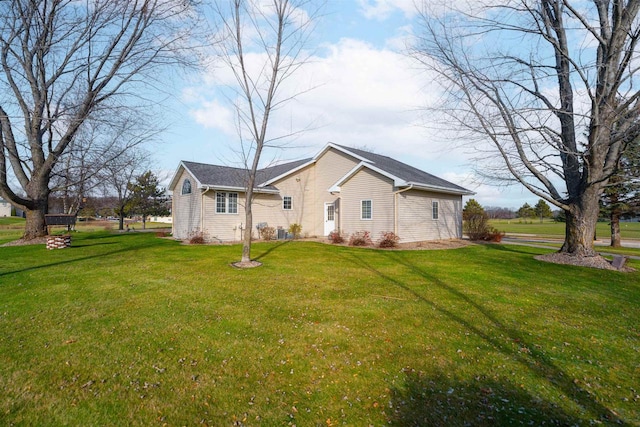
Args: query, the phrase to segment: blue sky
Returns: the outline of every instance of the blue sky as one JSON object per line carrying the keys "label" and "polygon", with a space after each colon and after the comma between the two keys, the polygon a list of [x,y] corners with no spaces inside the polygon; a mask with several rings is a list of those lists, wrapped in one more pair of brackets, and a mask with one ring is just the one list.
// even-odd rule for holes
{"label": "blue sky", "polygon": [[[422,107],[438,100],[438,87],[403,53],[408,39],[417,28],[413,0],[329,0],[312,38],[313,60],[297,73],[289,84],[316,88],[297,98],[274,116],[270,125],[271,137],[291,130],[311,127],[284,150],[272,150],[264,154],[266,162],[290,160],[313,156],[328,142],[360,148],[365,147],[379,154],[387,155],[463,186],[477,193],[474,197],[484,206],[503,206],[517,208],[526,202],[534,204],[537,198],[519,187],[499,188],[482,184],[473,176],[470,149],[458,148],[458,143],[436,133]],[[229,76],[219,69],[212,69],[175,85],[176,93],[166,101],[166,116],[169,125],[154,155],[154,168],[169,177],[181,160],[238,166],[238,144],[233,123],[233,111],[224,95]]]}

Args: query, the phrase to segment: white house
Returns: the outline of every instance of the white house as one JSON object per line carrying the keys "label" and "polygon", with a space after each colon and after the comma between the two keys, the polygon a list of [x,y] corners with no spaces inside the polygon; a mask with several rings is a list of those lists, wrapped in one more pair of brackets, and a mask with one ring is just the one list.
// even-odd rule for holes
{"label": "white house", "polygon": [[11,216],[11,212],[12,208],[11,204],[3,199],[0,198],[0,217],[7,217]]}
{"label": "white house", "polygon": [[[369,231],[375,240],[382,232],[394,231],[405,242],[462,238],[462,196],[473,194],[471,191],[389,157],[335,144],[330,142],[314,157],[266,168],[259,171],[254,191],[253,216],[254,225],[261,223],[286,229],[293,223],[301,224],[304,236],[326,236],[335,229],[347,235],[357,231]],[[240,240],[244,221],[245,185],[247,173],[245,169],[181,161],[168,187],[172,192],[173,236],[182,240],[197,232],[203,232],[212,239],[227,241]]]}

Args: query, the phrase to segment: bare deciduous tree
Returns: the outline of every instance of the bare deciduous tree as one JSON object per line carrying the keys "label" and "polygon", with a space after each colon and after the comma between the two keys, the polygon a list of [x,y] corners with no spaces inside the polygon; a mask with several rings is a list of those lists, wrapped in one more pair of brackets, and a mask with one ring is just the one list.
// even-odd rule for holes
{"label": "bare deciduous tree", "polygon": [[[27,218],[24,238],[29,239],[46,234],[45,220],[52,174],[83,127],[91,120],[109,121],[115,110],[127,109],[129,115],[136,115],[135,109],[149,105],[149,90],[161,77],[166,66],[191,63],[196,58],[190,48],[190,30],[194,26],[185,24],[198,16],[193,12],[194,1],[176,0],[8,0],[0,3],[0,85],[3,91],[0,97],[0,194],[14,205],[25,210]],[[12,175],[20,186],[12,186]]]}
{"label": "bare deciduous tree", "polygon": [[220,25],[216,40],[221,60],[232,71],[237,83],[237,97],[233,99],[236,109],[242,158],[247,170],[245,200],[245,222],[241,263],[247,265],[251,264],[252,206],[256,181],[256,173],[263,157],[263,151],[270,147],[281,147],[281,140],[295,134],[270,136],[268,131],[271,115],[288,101],[292,100],[297,94],[283,90],[284,83],[292,77],[308,59],[308,54],[304,49],[313,30],[313,24],[319,13],[319,2],[306,0],[272,0],[265,2],[250,0],[233,0],[217,2],[214,9]]}
{"label": "bare deciduous tree", "polygon": [[99,176],[105,196],[114,195],[114,211],[118,217],[119,223],[118,230],[124,230],[124,217],[129,214],[128,207],[132,198],[133,188],[136,178],[144,173],[149,168],[148,153],[139,147],[135,147],[126,150],[111,162],[106,163]]}
{"label": "bare deciduous tree", "polygon": [[425,7],[422,13],[423,33],[413,52],[415,57],[437,76],[446,89],[446,97],[440,112],[463,133],[463,137],[480,146],[486,141],[492,148],[494,169],[489,161],[481,164],[484,174],[522,184],[533,193],[566,212],[566,235],[561,251],[576,256],[594,256],[593,239],[599,210],[598,201],[623,152],[638,133],[638,58],[637,45],[640,35],[639,0],[618,1],[596,0],[581,2],[566,0],[513,0],[499,3],[473,3],[478,9],[473,12],[456,10],[432,12]]}
{"label": "bare deciduous tree", "polygon": [[[54,168],[50,182],[51,194],[60,197],[63,203],[63,211],[68,214],[76,214],[81,207],[82,200],[89,195],[95,194],[100,187],[104,190],[107,184],[118,196],[120,180],[132,178],[127,176],[132,166],[141,165],[149,155],[139,146],[152,140],[164,129],[149,115],[144,115],[141,111],[134,115],[124,109],[110,112],[108,120],[86,120]],[[141,174],[147,168],[145,164],[136,173]]]}

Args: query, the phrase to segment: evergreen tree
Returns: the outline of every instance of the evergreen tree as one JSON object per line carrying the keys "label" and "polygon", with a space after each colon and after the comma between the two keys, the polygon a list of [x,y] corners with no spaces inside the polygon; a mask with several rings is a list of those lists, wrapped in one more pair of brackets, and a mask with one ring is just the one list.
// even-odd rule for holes
{"label": "evergreen tree", "polygon": [[143,226],[144,230],[146,227],[146,221],[148,216],[157,215],[167,215],[169,211],[166,206],[167,198],[165,195],[165,190],[159,186],[158,178],[150,171],[148,171],[138,177],[134,183],[130,185],[130,189],[131,197],[129,207],[129,211],[142,216]]}
{"label": "evergreen tree", "polygon": [[490,228],[488,222],[488,216],[482,206],[474,199],[469,199],[466,203],[463,212],[463,232],[468,235],[471,240],[483,240],[488,233]]}
{"label": "evergreen tree", "polygon": [[534,208],[535,213],[538,218],[540,218],[540,222],[543,222],[543,219],[552,217],[553,214],[550,207],[543,199],[539,199],[537,203]]}
{"label": "evergreen tree", "polygon": [[535,209],[532,207],[527,203],[525,203],[516,213],[517,217],[522,218],[534,218],[536,215]]}
{"label": "evergreen tree", "polygon": [[625,153],[621,158],[615,173],[609,181],[609,185],[606,187],[601,199],[601,214],[609,218],[611,230],[611,247],[621,247],[620,225],[619,223],[621,218],[627,215],[631,216],[640,213],[640,139],[635,139],[628,147]]}

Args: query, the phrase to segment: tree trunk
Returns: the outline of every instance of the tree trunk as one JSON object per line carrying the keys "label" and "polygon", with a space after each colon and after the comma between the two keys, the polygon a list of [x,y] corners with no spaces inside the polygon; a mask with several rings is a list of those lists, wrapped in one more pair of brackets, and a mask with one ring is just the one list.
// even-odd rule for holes
{"label": "tree trunk", "polygon": [[619,212],[614,208],[611,213],[610,220],[611,237],[610,244],[611,247],[621,247],[620,224],[619,225],[620,217]]}
{"label": "tree trunk", "polygon": [[118,231],[119,230],[121,231],[124,230],[124,214],[122,210],[119,213],[118,211],[119,225]]}
{"label": "tree trunk", "polygon": [[47,199],[39,201],[35,209],[27,209],[26,214],[25,231],[23,237],[24,240],[29,240],[48,235],[45,217],[46,212],[47,214]]}
{"label": "tree trunk", "polygon": [[251,251],[252,229],[252,206],[253,188],[253,184],[254,178],[250,178],[250,183],[247,189],[246,195],[245,206],[245,228],[243,236],[243,244],[241,262],[243,263],[247,263],[251,261]]}
{"label": "tree trunk", "polygon": [[565,240],[560,252],[575,256],[584,256],[588,257],[598,255],[594,249],[594,239],[597,221],[599,212],[598,197],[590,197],[586,195],[581,198],[579,204],[572,205],[572,210],[565,211],[566,217]]}

